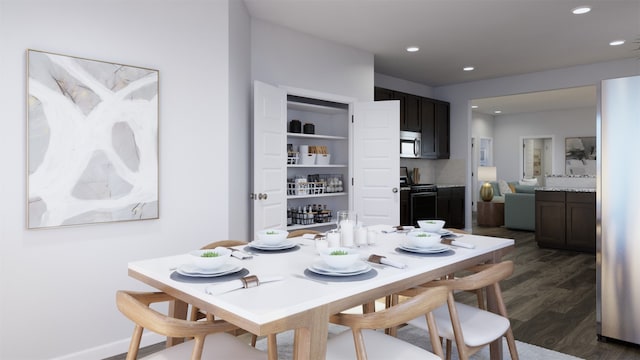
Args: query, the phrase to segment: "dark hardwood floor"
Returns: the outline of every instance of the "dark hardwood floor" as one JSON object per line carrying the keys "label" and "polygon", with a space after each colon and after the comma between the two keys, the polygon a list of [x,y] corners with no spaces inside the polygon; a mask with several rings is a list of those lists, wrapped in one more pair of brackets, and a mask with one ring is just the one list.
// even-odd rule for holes
{"label": "dark hardwood floor", "polygon": [[514,275],[500,284],[512,325],[515,338],[521,341],[586,359],[626,360],[631,359],[640,359],[640,347],[612,342],[599,342],[596,333],[596,263],[594,254],[541,248],[536,245],[534,232],[509,230],[505,228],[477,227],[474,221],[473,234],[511,238],[515,240],[516,250],[504,258],[513,260],[516,265]]}

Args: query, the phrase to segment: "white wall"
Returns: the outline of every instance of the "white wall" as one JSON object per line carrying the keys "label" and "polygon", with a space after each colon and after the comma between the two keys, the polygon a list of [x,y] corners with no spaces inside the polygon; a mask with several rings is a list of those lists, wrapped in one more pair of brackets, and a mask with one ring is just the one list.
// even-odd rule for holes
{"label": "white wall", "polygon": [[[234,60],[229,62],[229,143],[228,158],[229,162],[228,181],[229,185],[228,192],[234,201],[229,201],[229,239],[250,239],[250,202],[249,198],[251,169],[251,111],[251,20],[245,5],[243,1],[231,0],[229,4],[229,58]],[[216,157],[211,158],[215,162]]]}
{"label": "white wall", "polygon": [[[0,194],[0,285],[0,359],[46,359],[68,355],[69,359],[96,359],[124,352],[133,327],[116,309],[114,299],[116,289],[146,289],[141,283],[127,276],[127,261],[185,252],[217,238],[227,238],[229,234],[229,112],[229,47],[228,0],[139,0],[135,1],[113,0],[1,0],[0,5],[0,160],[2,167]],[[25,53],[28,48],[158,69],[160,73],[160,220],[82,226],[34,231],[25,229],[26,123]]]}
{"label": "white wall", "polygon": [[[470,100],[475,99],[525,93],[590,85],[597,85],[599,90],[600,80],[636,75],[640,74],[640,61],[632,57],[631,59],[571,67],[473,82],[459,84],[434,88],[434,97],[451,102],[451,158],[466,159],[467,175],[467,185],[471,182],[471,172],[470,125],[471,117]],[[471,202],[467,200],[466,223],[471,225]],[[467,186],[467,198],[470,199],[470,187]]]}
{"label": "white wall", "polygon": [[290,30],[281,26],[252,18],[252,79],[278,86],[281,85],[355,98],[361,101],[372,101],[374,88],[373,54],[360,50],[324,40]]}
{"label": "white wall", "polygon": [[596,107],[554,111],[546,111],[508,115],[495,116],[494,139],[494,158],[498,171],[498,177],[509,181],[521,179],[520,165],[521,141],[522,137],[545,137],[552,135],[553,161],[552,174],[564,174],[565,146],[564,142],[566,137],[596,136]]}

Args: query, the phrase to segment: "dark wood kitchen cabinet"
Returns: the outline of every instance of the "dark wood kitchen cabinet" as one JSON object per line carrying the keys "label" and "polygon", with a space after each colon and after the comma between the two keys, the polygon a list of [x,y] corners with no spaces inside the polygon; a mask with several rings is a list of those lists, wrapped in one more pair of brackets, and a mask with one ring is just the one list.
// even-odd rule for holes
{"label": "dark wood kitchen cabinet", "polygon": [[445,227],[450,228],[465,228],[465,186],[452,186],[450,187],[438,187],[437,192],[437,203],[436,216],[437,218],[446,222]]}
{"label": "dark wood kitchen cabinet", "polygon": [[401,92],[378,87],[374,87],[374,101],[393,100],[399,100],[400,104],[400,131],[406,131],[421,132],[421,123],[420,112],[421,98],[418,96]]}
{"label": "dark wood kitchen cabinet", "polygon": [[450,156],[450,104],[446,102],[425,98],[423,98],[421,108],[422,130],[422,157],[430,159],[448,159]]}
{"label": "dark wood kitchen cabinet", "polygon": [[536,224],[535,229],[538,246],[588,252],[595,252],[596,233],[595,192],[557,191],[536,191],[535,198],[535,208]]}
{"label": "dark wood kitchen cabinet", "polygon": [[422,127],[421,124],[420,112],[421,102],[421,97],[409,94],[405,94],[404,120],[401,116],[401,122],[404,121],[401,125],[401,131],[408,131],[421,132]]}
{"label": "dark wood kitchen cabinet", "polygon": [[406,226],[411,225],[410,210],[410,190],[400,190],[400,225]]}

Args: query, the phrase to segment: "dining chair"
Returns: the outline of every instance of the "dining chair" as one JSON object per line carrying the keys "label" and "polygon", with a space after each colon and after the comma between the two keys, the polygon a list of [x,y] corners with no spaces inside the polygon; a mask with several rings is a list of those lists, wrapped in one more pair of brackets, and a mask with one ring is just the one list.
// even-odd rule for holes
{"label": "dining chair", "polygon": [[[485,264],[476,266],[469,269],[473,274],[463,277],[451,279],[438,280],[419,286],[424,288],[447,286],[451,291],[448,296],[447,305],[435,309],[433,313],[437,326],[439,336],[446,339],[446,358],[451,359],[451,342],[455,341],[460,359],[465,360],[485,346],[502,337],[506,338],[510,354],[512,360],[518,360],[518,353],[500,288],[499,282],[511,276],[514,269],[513,261],[504,261],[496,264]],[[490,312],[483,308],[468,305],[455,301],[454,291],[470,291],[486,288],[487,292],[491,291],[497,305],[497,313]],[[428,324],[420,316],[407,322],[409,324],[430,331]],[[407,296],[414,289],[402,293]]]}
{"label": "dining chair", "polygon": [[298,229],[300,230],[296,230],[289,232],[287,238],[299,237],[302,236],[306,234],[312,234],[316,235],[321,233],[319,231],[304,229]]}
{"label": "dining chair", "polygon": [[176,300],[164,292],[138,292],[119,290],[116,294],[116,301],[118,309],[128,318],[136,324],[133,332],[126,359],[131,360],[137,359],[141,339],[144,329],[169,337],[190,338],[195,339],[158,351],[144,358],[150,360],[188,359],[197,360],[204,358],[221,359],[267,360],[267,353],[250,346],[227,332],[236,328],[235,326],[222,320],[208,321],[194,321],[177,319],[166,315],[150,308],[150,304]]}
{"label": "dining chair", "polygon": [[[340,313],[332,316],[330,320],[334,323],[350,327],[352,331],[345,331],[327,340],[327,360],[355,359],[361,360],[372,359],[440,359],[444,356],[440,339],[437,335],[438,331],[433,315],[432,310],[446,303],[449,289],[445,287],[434,287],[432,288],[423,288],[413,297],[401,303],[377,312],[361,314],[350,314]],[[430,330],[429,334],[433,353],[397,338],[375,330],[393,327],[404,323],[417,316],[421,316]]]}
{"label": "dining chair", "polygon": [[[220,240],[208,244],[202,247],[201,250],[214,249],[217,247],[230,247],[247,245],[247,242],[239,240]],[[194,305],[191,305],[191,309],[189,319],[192,321],[196,321],[205,318],[209,321],[214,320],[214,316],[210,313],[206,313]],[[276,335],[274,334],[268,336],[268,351],[277,354],[277,346]],[[237,327],[231,332],[237,336],[247,332],[246,331]],[[251,346],[255,347],[257,340],[257,335],[251,333]]]}

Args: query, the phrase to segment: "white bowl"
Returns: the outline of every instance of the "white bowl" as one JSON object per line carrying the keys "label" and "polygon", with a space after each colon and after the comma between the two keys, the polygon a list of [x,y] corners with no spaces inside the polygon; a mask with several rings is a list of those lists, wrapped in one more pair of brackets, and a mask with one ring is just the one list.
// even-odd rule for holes
{"label": "white bowl", "polygon": [[[190,254],[192,258],[192,263],[197,267],[203,270],[214,270],[219,268],[223,266],[228,260],[232,252],[230,249],[223,247],[218,247],[214,249],[198,250],[191,251]],[[207,256],[204,254],[217,254],[217,256]]]}
{"label": "white bowl", "polygon": [[323,249],[319,252],[322,259],[329,267],[337,269],[344,269],[348,268],[354,264],[360,259],[360,254],[356,251],[348,248],[336,247],[332,247]]}
{"label": "white bowl", "polygon": [[423,231],[412,231],[407,233],[407,237],[409,244],[414,247],[422,248],[426,248],[434,246],[440,243],[441,239],[441,235],[434,233]]}
{"label": "white bowl", "polygon": [[442,230],[445,224],[445,221],[441,220],[419,220],[418,223],[419,227],[423,230],[428,232],[432,232],[436,233]]}
{"label": "white bowl", "polygon": [[258,232],[257,234],[259,242],[266,245],[278,245],[284,243],[286,240],[288,235],[288,231],[276,229],[269,229],[263,230]]}

